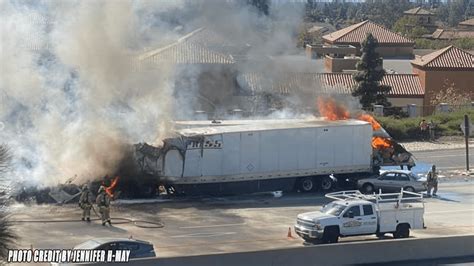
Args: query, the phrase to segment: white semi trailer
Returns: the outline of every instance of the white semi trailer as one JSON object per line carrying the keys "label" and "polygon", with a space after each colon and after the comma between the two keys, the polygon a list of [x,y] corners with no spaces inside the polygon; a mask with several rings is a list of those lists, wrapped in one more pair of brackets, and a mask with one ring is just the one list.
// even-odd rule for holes
{"label": "white semi trailer", "polygon": [[[294,189],[305,191],[312,191],[318,188],[326,190],[333,188],[336,180],[356,182],[358,178],[373,174],[373,169],[380,165],[374,165],[374,160],[372,144],[373,131],[370,123],[358,120],[326,121],[322,119],[303,119],[301,120],[258,120],[210,122],[185,122],[177,123],[176,137],[165,139],[162,147],[155,147],[145,144],[136,144],[135,158],[141,172],[146,175],[158,178],[160,183],[173,187],[175,191],[187,194],[233,194],[247,192],[282,190],[286,191]],[[413,164],[412,158],[403,164]]]}

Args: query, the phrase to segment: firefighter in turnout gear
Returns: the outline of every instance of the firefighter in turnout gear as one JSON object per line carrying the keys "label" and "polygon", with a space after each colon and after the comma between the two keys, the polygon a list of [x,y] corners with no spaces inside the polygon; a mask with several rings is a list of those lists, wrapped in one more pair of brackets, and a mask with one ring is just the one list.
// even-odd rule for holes
{"label": "firefighter in turnout gear", "polygon": [[90,191],[87,185],[84,185],[82,189],[82,192],[79,201],[79,207],[83,210],[82,215],[82,221],[88,220],[86,221],[89,222],[90,222],[90,212],[92,207],[92,203],[90,199]]}
{"label": "firefighter in turnout gear", "polygon": [[96,204],[98,205],[100,214],[101,214],[102,225],[104,226],[108,222],[110,226],[111,225],[110,214],[110,198],[108,194],[106,193],[105,188],[104,186],[100,186],[96,200]]}
{"label": "firefighter in turnout gear", "polygon": [[436,167],[437,166],[433,165],[431,171],[428,172],[427,177],[427,195],[430,196],[431,196],[431,192],[433,192],[432,196],[437,196],[438,184],[438,172],[436,171]]}

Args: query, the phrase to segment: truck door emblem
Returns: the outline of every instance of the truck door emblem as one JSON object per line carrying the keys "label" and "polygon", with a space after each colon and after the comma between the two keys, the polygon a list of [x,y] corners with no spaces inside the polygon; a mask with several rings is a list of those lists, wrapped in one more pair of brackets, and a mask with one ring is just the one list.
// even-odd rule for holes
{"label": "truck door emblem", "polygon": [[343,227],[355,227],[360,226],[363,224],[360,222],[355,220],[351,220],[353,221],[350,221],[343,223]]}

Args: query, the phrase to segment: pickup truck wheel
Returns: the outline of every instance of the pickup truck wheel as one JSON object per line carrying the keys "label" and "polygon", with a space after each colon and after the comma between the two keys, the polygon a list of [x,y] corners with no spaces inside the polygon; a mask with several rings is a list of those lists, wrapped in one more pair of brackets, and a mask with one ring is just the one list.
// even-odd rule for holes
{"label": "pickup truck wheel", "polygon": [[408,226],[406,226],[406,227],[401,233],[401,237],[404,238],[409,238],[410,234],[410,230]]}
{"label": "pickup truck wheel", "polygon": [[326,176],[321,179],[321,189],[325,191],[329,191],[330,190],[334,187],[334,183],[332,179],[330,177]]}
{"label": "pickup truck wheel", "polygon": [[314,181],[313,178],[309,177],[305,177],[299,180],[299,184],[298,188],[303,192],[310,192],[314,190],[315,190],[316,186]]}
{"label": "pickup truck wheel", "polygon": [[396,232],[393,233],[393,237],[396,238],[408,238],[410,234],[409,226],[406,224],[401,224],[397,226]]}
{"label": "pickup truck wheel", "polygon": [[373,193],[375,190],[374,186],[371,184],[369,183],[365,183],[367,184],[364,184],[362,188],[363,188],[363,192],[369,194],[369,193]]}
{"label": "pickup truck wheel", "polygon": [[339,232],[338,228],[328,228],[324,230],[323,238],[322,239],[323,243],[337,243],[339,238]]}

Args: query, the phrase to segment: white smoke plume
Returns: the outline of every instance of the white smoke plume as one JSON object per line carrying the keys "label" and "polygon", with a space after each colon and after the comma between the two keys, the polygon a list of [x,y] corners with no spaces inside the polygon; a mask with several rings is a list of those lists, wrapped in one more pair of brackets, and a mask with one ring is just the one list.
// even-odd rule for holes
{"label": "white smoke plume", "polygon": [[[200,27],[207,27],[228,38],[229,44],[249,45],[245,52],[249,61],[236,63],[235,72],[262,72],[269,80],[278,76],[281,71],[292,70],[293,65],[275,66],[275,61],[269,60],[270,56],[292,54],[296,43],[294,28],[301,20],[302,7],[271,9],[268,17],[261,16],[243,1],[131,0],[64,0],[24,1],[0,0],[0,134],[2,141],[11,147],[14,158],[15,174],[14,179],[28,181],[32,184],[53,185],[75,176],[78,183],[114,173],[129,144],[140,142],[157,143],[170,132],[170,120],[192,114],[200,97],[197,86],[202,70],[198,64],[191,67],[180,66],[178,72],[172,62],[163,62],[150,67],[137,60],[144,51],[165,45]],[[184,94],[176,95],[176,83],[182,73],[186,73],[189,87]],[[277,116],[286,117],[287,113],[280,112]],[[220,86],[209,90],[224,90]]]}
{"label": "white smoke plume", "polygon": [[172,38],[173,32],[159,27],[152,27],[151,23],[157,23],[149,14],[155,9],[179,6],[180,2],[163,1],[157,6],[154,1],[120,1],[0,1],[1,30],[0,53],[1,70],[0,83],[1,98],[0,121],[5,125],[1,133],[2,141],[10,145],[15,156],[16,179],[23,179],[34,184],[52,185],[75,176],[77,182],[89,180],[114,172],[128,145],[140,141],[155,142],[167,132],[162,126],[172,119],[172,108],[173,64],[163,64],[149,72],[141,71],[137,55],[151,38],[141,38],[141,32],[154,36],[152,42]]}

